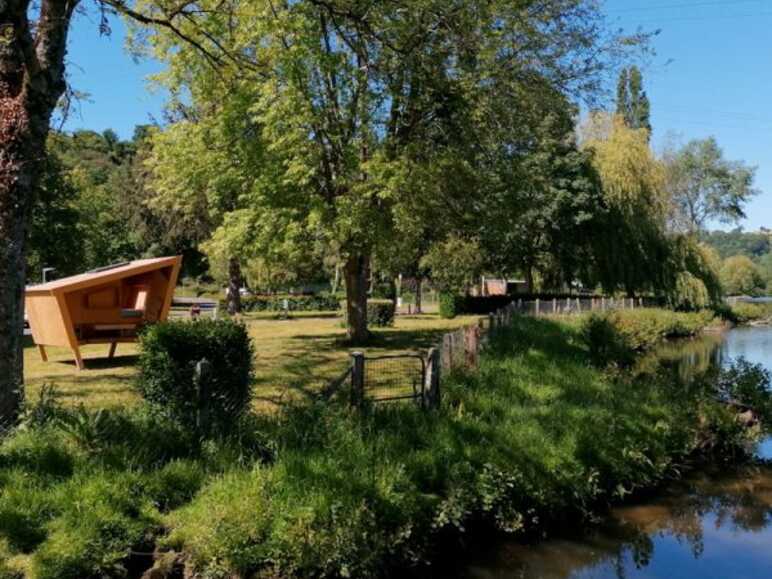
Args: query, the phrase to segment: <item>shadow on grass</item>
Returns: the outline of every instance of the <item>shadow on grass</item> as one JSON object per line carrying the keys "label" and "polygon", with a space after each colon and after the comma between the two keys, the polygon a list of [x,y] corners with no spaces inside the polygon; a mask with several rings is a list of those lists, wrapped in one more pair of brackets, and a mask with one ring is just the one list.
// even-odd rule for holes
{"label": "shadow on grass", "polygon": [[[85,368],[84,372],[91,370],[99,370],[114,369],[129,366],[135,366],[139,358],[138,355],[124,355],[122,356],[116,356],[112,358],[105,357],[101,358],[84,358]],[[51,363],[60,364],[76,367],[75,360],[56,360]]]}

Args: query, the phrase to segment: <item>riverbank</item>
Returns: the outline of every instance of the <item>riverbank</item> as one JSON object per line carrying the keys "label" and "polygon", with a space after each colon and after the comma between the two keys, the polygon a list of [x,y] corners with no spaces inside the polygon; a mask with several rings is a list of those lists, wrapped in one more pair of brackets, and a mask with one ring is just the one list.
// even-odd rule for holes
{"label": "riverbank", "polygon": [[[666,484],[661,488],[628,499],[588,525],[567,525],[544,540],[527,542],[499,537],[482,544],[469,556],[438,576],[462,579],[480,579],[488,577],[517,577],[521,579],[564,579],[568,577],[610,578],[619,576],[664,579],[672,577],[688,578],[764,577],[772,566],[772,553],[767,547],[772,539],[772,522],[768,515],[772,506],[772,439],[768,438],[754,449],[753,458],[736,466],[724,463],[698,463],[684,478]],[[772,328],[740,327],[721,334],[711,333],[693,340],[665,344],[650,354],[684,375],[684,382],[741,357],[772,371]]]}
{"label": "riverbank", "polygon": [[56,408],[49,400],[31,411],[25,427],[0,445],[0,551],[11,566],[39,578],[117,576],[123,570],[136,577],[161,553],[168,569],[182,565],[207,577],[290,576],[380,576],[391,570],[420,569],[439,556],[436,545],[456,542],[470,528],[488,528],[515,534],[539,533],[559,522],[583,519],[639,489],[655,485],[672,474],[683,460],[703,447],[706,436],[734,445],[749,434],[710,390],[674,388],[671,375],[653,373],[643,378],[593,367],[583,327],[574,320],[516,318],[512,327],[496,335],[481,360],[479,373],[456,375],[445,381],[444,403],[440,411],[428,413],[408,404],[374,408],[359,413],[337,404],[298,404],[274,416],[251,416],[234,439],[199,441],[142,409],[94,414]]}

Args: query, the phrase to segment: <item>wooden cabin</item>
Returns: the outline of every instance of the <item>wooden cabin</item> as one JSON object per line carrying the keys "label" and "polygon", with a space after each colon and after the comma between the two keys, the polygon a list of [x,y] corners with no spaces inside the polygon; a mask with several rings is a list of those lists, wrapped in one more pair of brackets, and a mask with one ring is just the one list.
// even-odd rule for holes
{"label": "wooden cabin", "polygon": [[109,344],[108,356],[113,357],[118,343],[136,342],[139,327],[147,324],[165,320],[169,312],[181,265],[181,256],[132,261],[101,268],[85,273],[26,288],[25,301],[31,333],[43,360],[47,362],[46,345],[71,348],[78,370],[85,368],[79,347],[86,344]]}

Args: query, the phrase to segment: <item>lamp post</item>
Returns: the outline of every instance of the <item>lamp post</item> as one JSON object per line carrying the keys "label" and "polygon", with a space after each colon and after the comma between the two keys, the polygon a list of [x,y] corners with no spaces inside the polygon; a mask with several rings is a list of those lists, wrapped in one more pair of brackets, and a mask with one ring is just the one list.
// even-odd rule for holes
{"label": "lamp post", "polygon": [[56,268],[50,267],[46,267],[42,268],[42,283],[46,283],[47,281],[47,277],[49,273],[56,271]]}

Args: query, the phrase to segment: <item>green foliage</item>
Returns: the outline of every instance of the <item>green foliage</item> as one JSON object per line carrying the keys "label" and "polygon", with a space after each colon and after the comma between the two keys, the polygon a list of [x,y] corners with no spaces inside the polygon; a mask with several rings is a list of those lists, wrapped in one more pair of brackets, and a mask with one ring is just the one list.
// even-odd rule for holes
{"label": "green foliage", "polygon": [[462,313],[464,297],[452,292],[441,292],[439,295],[439,311],[440,317],[447,319],[451,319]]}
{"label": "green foliage", "polygon": [[395,317],[395,303],[391,300],[370,299],[367,303],[367,318],[370,325],[377,327],[390,327],[394,325]]}
{"label": "green foliage", "polygon": [[743,302],[738,302],[728,307],[728,310],[724,310],[724,316],[727,320],[737,324],[743,324],[768,318],[772,318],[772,305],[768,304],[758,304]]}
{"label": "green foliage", "polygon": [[147,530],[158,523],[141,489],[141,478],[136,474],[128,472],[115,473],[94,471],[83,477],[75,476],[60,490],[71,495],[60,503],[62,509],[47,527],[47,537],[36,549],[31,564],[33,576],[43,579],[71,579],[119,574],[132,546],[140,546]]}
{"label": "green foliage", "polygon": [[52,267],[56,270],[54,274],[59,277],[75,274],[85,263],[84,247],[82,235],[81,216],[77,206],[78,191],[66,177],[63,166],[55,155],[48,154],[42,166],[41,181],[38,188],[38,194],[31,211],[31,221],[29,227],[27,262],[29,279],[36,283],[41,281],[43,267]]}
{"label": "green foliage", "polygon": [[650,122],[650,103],[642,85],[642,75],[639,68],[634,65],[628,68],[623,68],[619,76],[617,91],[616,113],[623,118],[627,126],[633,129],[646,129],[650,135],[652,128]]}
{"label": "green foliage", "polygon": [[253,383],[253,349],[246,327],[242,324],[227,320],[202,320],[194,322],[170,322],[151,326],[142,334],[140,342],[139,373],[137,384],[142,395],[154,408],[187,428],[207,434],[230,431],[237,423],[239,417],[248,409]]}
{"label": "green foliage", "polygon": [[729,295],[758,295],[766,289],[766,281],[763,277],[761,271],[750,258],[743,256],[733,256],[725,260],[722,265],[720,273],[721,281],[725,291]]}
{"label": "green foliage", "polygon": [[397,296],[397,290],[396,285],[392,280],[391,282],[379,283],[374,286],[372,293],[372,298],[378,299],[389,300],[395,300]]}
{"label": "green foliage", "polygon": [[[328,312],[339,311],[341,307],[340,301],[338,297],[331,295],[283,295],[264,296],[247,296],[241,298],[242,311],[247,312],[251,312],[272,311],[276,312],[284,310],[284,300],[287,300],[289,311],[321,311]],[[221,307],[226,306],[222,302]]]}
{"label": "green foliage", "polygon": [[667,188],[673,201],[671,220],[684,231],[691,233],[701,233],[711,219],[719,220],[725,223],[733,223],[745,217],[744,206],[759,191],[753,187],[756,169],[739,162],[726,160],[714,137],[703,140],[692,140],[679,150],[670,151],[665,154],[665,164],[667,171]]}
{"label": "green foliage", "polygon": [[772,235],[768,232],[763,231],[757,232],[747,232],[739,228],[728,231],[716,230],[702,233],[701,238],[704,242],[715,249],[722,260],[737,255],[744,255],[756,260],[772,253]]}
{"label": "green foliage", "polygon": [[582,338],[588,349],[595,364],[606,365],[610,363],[629,364],[633,361],[636,354],[650,349],[665,339],[672,338],[692,337],[706,327],[713,320],[713,314],[707,311],[698,313],[682,313],[659,309],[641,309],[637,310],[624,310],[591,314],[582,320]]}
{"label": "green foliage", "polygon": [[426,414],[409,406],[389,407],[373,413],[355,414],[320,405],[290,409],[276,432],[282,451],[277,465],[235,472],[213,482],[187,506],[169,516],[171,531],[165,545],[188,554],[197,571],[213,576],[234,574],[365,576],[387,572],[393,564],[414,564],[423,560],[434,536],[462,532],[471,519],[511,532],[533,531],[553,520],[586,514],[599,502],[622,498],[637,489],[660,482],[700,441],[698,402],[689,389],[673,388],[670,378],[650,379],[644,385],[614,379],[586,364],[575,329],[551,321],[517,318],[514,327],[496,340],[483,358],[479,375],[457,377],[446,385],[446,404],[438,413]]}
{"label": "green foliage", "polygon": [[760,420],[765,432],[769,432],[772,428],[772,380],[769,371],[759,364],[754,364],[743,358],[739,358],[727,367],[721,368],[715,387],[720,396],[727,402],[737,406],[741,409],[751,410]]}
{"label": "green foliage", "polygon": [[[160,532],[162,513],[189,501],[197,492],[206,478],[221,468],[196,441],[185,437],[176,425],[143,411],[111,412],[109,429],[103,412],[89,417],[85,411],[58,408],[53,419],[43,424],[28,422],[0,443],[0,553],[5,556],[30,554],[26,576],[58,578],[121,577],[126,575],[126,565],[130,550],[152,552],[153,536]],[[227,445],[211,448],[212,454],[234,456],[234,452],[223,452]],[[11,570],[7,572],[0,563],[0,577],[15,577]],[[91,427],[72,430],[73,420]],[[245,456],[249,455],[248,444],[238,450]],[[238,463],[231,459],[230,468]]]}
{"label": "green foliage", "polygon": [[[512,328],[498,334],[482,357],[479,375],[456,375],[444,382],[444,405],[436,412],[427,413],[413,405],[396,405],[355,413],[337,404],[314,402],[290,406],[275,415],[241,421],[239,435],[220,440],[192,439],[175,423],[143,410],[113,412],[109,419],[64,409],[34,414],[55,417],[26,425],[0,443],[0,553],[14,557],[29,555],[29,575],[50,578],[127,576],[128,553],[174,548],[200,576],[373,576],[399,573],[429,560],[438,539],[461,534],[473,522],[509,532],[535,532],[554,522],[591,515],[593,508],[663,480],[710,436],[715,448],[744,443],[747,436],[732,411],[719,401],[729,396],[766,414],[769,401],[760,391],[764,377],[756,370],[739,368],[720,382],[706,382],[704,388],[675,388],[672,375],[648,375],[643,379],[607,373],[589,365],[578,323],[517,317]],[[70,412],[89,428],[72,429],[61,416]],[[277,451],[264,462],[266,438]],[[696,315],[672,314],[683,321]],[[686,323],[674,324],[685,334]]]}
{"label": "green foliage", "polygon": [[[605,34],[603,19],[590,0],[548,0],[538,14],[497,0],[483,10],[466,3],[449,13],[441,0],[412,0],[396,11],[384,3],[362,8],[315,2],[293,2],[231,14],[232,6],[205,2],[205,7],[189,15],[192,36],[204,35],[201,43],[239,58],[222,58],[215,74],[209,58],[172,31],[157,27],[136,35],[134,44],[168,66],[156,78],[170,90],[173,109],[186,112],[154,139],[152,163],[160,198],[171,205],[204,207],[212,226],[206,249],[213,262],[234,255],[261,259],[266,272],[283,263],[287,274],[319,254],[363,271],[371,256],[386,273],[415,272],[430,243],[452,236],[482,236],[482,216],[502,215],[496,204],[499,191],[509,189],[508,210],[517,203],[516,216],[537,189],[540,200],[550,200],[557,191],[560,198],[541,214],[538,232],[558,241],[557,230],[589,222],[592,192],[586,178],[587,156],[570,143],[574,96],[599,91],[605,69],[617,54],[645,40],[645,35],[621,38]],[[579,269],[565,242],[560,248],[559,275]],[[357,318],[348,321],[350,337],[367,332]],[[520,233],[509,257],[529,246]],[[353,312],[364,308],[363,292],[352,291],[358,302]],[[520,185],[532,167],[539,167],[538,176]],[[137,7],[152,14],[153,2]],[[222,24],[225,20],[233,24],[225,35]],[[471,58],[467,46],[480,47]],[[525,227],[530,217],[524,216],[517,225]],[[506,225],[496,229],[505,236]]]}
{"label": "green foliage", "polygon": [[664,166],[654,155],[649,145],[649,132],[644,129],[633,129],[627,126],[622,117],[593,114],[584,130],[586,136],[583,147],[593,153],[593,162],[602,183],[604,203],[608,209],[597,232],[593,237],[594,277],[609,293],[620,291],[630,294],[645,292],[659,292],[666,285],[664,264],[669,257],[671,246],[665,231],[666,214],[668,201],[664,186]]}
{"label": "green foliage", "polygon": [[719,274],[720,263],[715,251],[703,244],[697,244],[691,236],[676,235],[670,241],[669,258],[663,269],[667,272],[664,282],[664,295],[669,306],[674,309],[684,311],[696,311],[717,306],[722,303],[723,291]]}
{"label": "green foliage", "polygon": [[422,260],[422,266],[429,270],[433,286],[441,292],[446,293],[460,293],[464,292],[480,272],[483,261],[481,250],[479,244],[476,240],[469,240],[456,236],[451,236],[446,240],[431,247]]}

